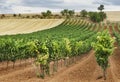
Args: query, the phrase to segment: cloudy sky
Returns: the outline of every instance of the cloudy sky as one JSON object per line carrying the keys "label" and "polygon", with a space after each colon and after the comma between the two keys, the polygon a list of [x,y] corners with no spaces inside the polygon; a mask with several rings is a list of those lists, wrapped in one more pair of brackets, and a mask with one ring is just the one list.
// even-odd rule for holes
{"label": "cloudy sky", "polygon": [[63,9],[73,9],[77,11],[79,11],[83,9],[90,10],[97,10],[97,8],[100,4],[104,4],[105,6],[105,10],[108,11],[112,10],[113,11],[120,11],[120,0],[0,0],[0,13],[39,13],[43,11],[50,10],[56,12],[61,11]]}

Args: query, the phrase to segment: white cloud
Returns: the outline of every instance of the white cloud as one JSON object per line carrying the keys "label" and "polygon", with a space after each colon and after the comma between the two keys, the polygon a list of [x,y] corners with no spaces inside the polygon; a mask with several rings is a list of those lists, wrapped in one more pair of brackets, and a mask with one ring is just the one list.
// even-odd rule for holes
{"label": "white cloud", "polygon": [[22,1],[23,0],[6,0],[6,4],[20,4]]}
{"label": "white cloud", "polygon": [[78,4],[93,4],[91,3],[95,1],[93,0],[73,0],[75,1],[71,0],[64,0],[65,3],[69,3]]}
{"label": "white cloud", "polygon": [[13,12],[16,13],[22,13],[20,12],[25,13],[38,13],[48,10],[52,10],[50,11],[57,12],[61,10],[57,9],[53,9],[42,7],[34,7],[20,6],[14,6],[16,7],[12,7]]}
{"label": "white cloud", "polygon": [[119,7],[118,3],[119,5],[118,0],[108,0],[108,2],[104,0],[0,0],[0,13],[30,13],[28,12],[33,13],[37,13],[48,10],[55,11],[60,11],[62,9],[73,9],[79,11],[83,9],[90,10],[97,10],[97,8],[100,4],[104,4],[105,5],[105,9],[108,10],[120,10],[120,5]]}
{"label": "white cloud", "polygon": [[116,5],[115,6],[113,5],[110,5],[106,6],[105,10],[108,11],[112,11],[110,10],[116,11],[120,11],[120,6]]}

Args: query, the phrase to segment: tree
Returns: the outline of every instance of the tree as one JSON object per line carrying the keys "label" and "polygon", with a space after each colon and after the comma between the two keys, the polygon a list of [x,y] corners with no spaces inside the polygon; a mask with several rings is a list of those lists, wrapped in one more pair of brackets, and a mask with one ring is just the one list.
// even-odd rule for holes
{"label": "tree", "polygon": [[82,17],[86,17],[87,15],[88,14],[86,10],[82,10],[80,13],[80,14]]}
{"label": "tree", "polygon": [[67,17],[69,10],[68,9],[64,9],[64,12]]}
{"label": "tree", "polygon": [[21,17],[21,14],[19,12],[18,16]]}
{"label": "tree", "polygon": [[89,16],[91,21],[95,22],[99,22],[104,21],[104,19],[108,18],[107,17],[106,13],[101,11],[104,9],[104,5],[100,5],[98,8],[99,11],[100,9],[100,12],[89,12]]}
{"label": "tree", "polygon": [[72,10],[65,9],[60,12],[62,16],[64,16],[68,18],[74,15],[76,13],[74,12],[76,11]]}
{"label": "tree", "polygon": [[26,18],[30,18],[30,16],[26,16]]}
{"label": "tree", "polygon": [[106,17],[106,13],[102,12],[89,12],[89,16],[91,21],[99,23],[99,22],[104,21],[105,18],[106,20],[107,15]]}
{"label": "tree", "polygon": [[98,8],[99,11],[100,9],[101,13],[103,9],[104,11],[104,5],[100,5]]}
{"label": "tree", "polygon": [[90,18],[91,21],[96,22],[101,22],[101,18],[99,14],[97,12],[93,12],[89,14]]}
{"label": "tree", "polygon": [[46,13],[47,17],[50,17],[52,14],[53,13],[49,10],[48,9]]}
{"label": "tree", "polygon": [[102,21],[107,18],[107,16],[105,12],[99,12],[99,14],[101,18]]}
{"label": "tree", "polygon": [[3,14],[2,13],[1,18],[5,18],[5,14]]}
{"label": "tree", "polygon": [[48,17],[47,16],[45,12],[43,12],[41,13],[44,18]]}
{"label": "tree", "polygon": [[65,9],[61,11],[62,16],[63,16],[67,17],[69,14],[69,10],[67,9]]}
{"label": "tree", "polygon": [[13,17],[16,17],[18,15],[14,14],[13,13]]}
{"label": "tree", "polygon": [[73,16],[75,14],[74,10],[70,10],[68,11],[69,15],[69,16]]}
{"label": "tree", "polygon": [[103,76],[105,81],[106,79],[106,71],[108,67],[109,66],[108,61],[109,56],[113,53],[114,47],[114,40],[110,35],[108,31],[107,30],[99,33],[98,33],[97,37],[96,41],[97,40],[96,42],[92,44],[95,51],[95,54],[96,60],[98,64],[102,69],[103,71]]}
{"label": "tree", "polygon": [[60,12],[62,16],[66,16],[65,15],[64,11],[62,11]]}
{"label": "tree", "polygon": [[43,12],[41,13],[44,18],[48,17],[49,19],[50,17],[52,14],[53,13],[49,10],[45,11],[47,12]]}

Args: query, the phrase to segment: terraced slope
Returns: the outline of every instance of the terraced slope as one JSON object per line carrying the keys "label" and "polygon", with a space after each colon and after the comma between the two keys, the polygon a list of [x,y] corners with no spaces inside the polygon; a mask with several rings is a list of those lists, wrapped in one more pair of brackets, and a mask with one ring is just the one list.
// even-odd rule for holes
{"label": "terraced slope", "polygon": [[18,34],[29,33],[37,31],[51,28],[56,26],[60,24],[65,20],[63,19],[3,19],[1,20],[0,21],[0,35],[4,35],[8,34],[6,35],[14,34]]}

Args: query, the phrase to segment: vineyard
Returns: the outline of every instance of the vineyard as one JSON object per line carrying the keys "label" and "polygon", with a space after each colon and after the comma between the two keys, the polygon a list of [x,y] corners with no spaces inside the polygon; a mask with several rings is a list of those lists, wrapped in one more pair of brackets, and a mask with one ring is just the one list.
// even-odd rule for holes
{"label": "vineyard", "polygon": [[[50,23],[53,24],[53,26],[54,28],[46,29],[47,30],[37,31],[39,29],[36,27],[39,26],[37,23],[40,23],[35,21],[33,26],[30,27],[32,27],[37,24],[37,26],[35,27],[37,29],[33,31],[37,31],[37,32],[29,33],[29,32],[32,32],[33,28],[32,28],[28,32],[26,31],[26,32],[23,31],[20,31],[24,29],[28,29],[28,28],[24,28],[19,31],[15,33],[16,35],[2,35],[2,36],[0,36],[0,62],[2,63],[0,64],[0,73],[2,74],[0,75],[1,82],[8,82],[9,79],[9,82],[32,82],[35,81],[35,82],[80,82],[82,81],[85,82],[85,81],[88,82],[88,81],[95,82],[96,80],[101,81],[102,79],[96,79],[98,75],[99,72],[101,74],[101,71],[95,60],[94,53],[91,43],[93,43],[96,42],[97,33],[106,30],[107,29],[113,38],[115,36],[117,42],[115,42],[115,45],[118,48],[114,51],[114,55],[110,58],[110,65],[112,66],[108,69],[108,79],[106,80],[106,82],[119,82],[120,81],[119,76],[120,76],[120,70],[119,67],[120,67],[120,65],[119,65],[119,58],[120,58],[119,53],[119,46],[116,44],[119,43],[120,46],[120,24],[119,23],[109,24],[109,25],[107,25],[103,23],[100,23],[101,24],[89,23],[89,22],[80,19],[65,19],[61,24],[60,21],[56,21],[59,22],[59,25],[57,26],[53,22]],[[16,25],[12,24],[14,27],[10,28],[11,30],[12,28],[19,26],[24,23],[25,21]],[[12,67],[11,72],[8,72],[8,75],[3,73],[6,73],[6,71],[9,71],[11,65]],[[31,22],[28,22],[28,23],[23,25],[23,27],[29,25]],[[24,66],[23,67],[21,62],[24,62],[25,61],[25,67]],[[0,27],[3,27],[5,24],[0,24]],[[16,33],[28,33],[28,34],[16,34]],[[10,73],[15,73],[15,75],[10,75]],[[16,31],[16,29],[20,29],[19,27],[15,29],[14,31]],[[21,69],[24,68],[23,73]],[[18,72],[17,71],[22,72],[18,74]],[[21,66],[21,68],[18,68],[19,66]],[[6,31],[6,33],[10,33]],[[10,34],[14,34],[14,32]],[[60,74],[60,72],[64,72]],[[37,78],[37,77],[41,77],[41,78]],[[54,20],[54,22],[57,20]],[[48,21],[46,22],[46,25]],[[41,78],[44,78],[44,79],[41,79]],[[1,30],[2,28],[0,28]],[[2,34],[4,34],[3,32]],[[30,60],[30,62],[28,62]],[[3,64],[5,65],[3,66]],[[34,68],[34,66],[36,67]],[[117,69],[116,67],[118,67]],[[114,68],[116,68],[115,70]],[[36,77],[36,75],[38,76]],[[17,78],[15,76],[17,76]],[[61,77],[63,77],[62,79]],[[12,78],[11,80],[10,78]],[[56,78],[55,80],[54,78]],[[45,24],[45,23],[42,23]],[[7,25],[6,28],[7,28]],[[14,71],[15,70],[15,72]]]}
{"label": "vineyard", "polygon": [[[2,36],[1,37],[0,43],[1,49],[0,54],[1,52],[0,59],[1,62],[6,61],[12,61],[14,64],[16,60],[21,60],[31,58],[36,58],[38,53],[43,54],[43,56],[48,54],[49,56],[49,62],[54,61],[61,59],[66,59],[67,57],[71,57],[75,56],[88,52],[91,48],[91,41],[94,41],[95,33],[96,35],[97,30],[93,31],[89,31],[91,30],[94,29],[95,25],[87,23],[84,21],[79,20],[75,20],[71,19],[73,20],[67,20],[60,25],[54,28],[47,30],[30,34],[20,35]],[[74,33],[73,31],[74,29]],[[92,26],[92,29],[91,28]],[[89,37],[90,36],[92,37]],[[13,66],[14,68],[14,65]]]}

